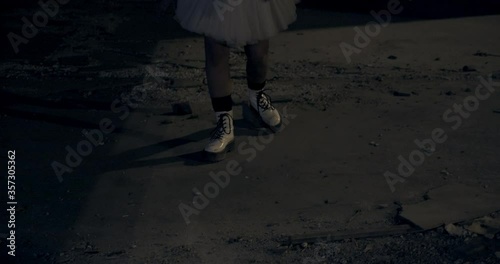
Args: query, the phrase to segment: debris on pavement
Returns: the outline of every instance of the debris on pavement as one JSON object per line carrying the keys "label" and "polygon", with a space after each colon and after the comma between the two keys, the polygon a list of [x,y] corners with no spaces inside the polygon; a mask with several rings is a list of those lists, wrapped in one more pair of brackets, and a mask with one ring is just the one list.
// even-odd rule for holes
{"label": "debris on pavement", "polygon": [[106,258],[108,259],[112,259],[117,258],[122,255],[126,253],[125,252],[124,250],[116,250],[118,251],[113,251],[106,254]]}
{"label": "debris on pavement", "polygon": [[494,57],[500,57],[500,55],[497,55],[481,51],[477,51],[477,52],[473,54],[474,56],[483,57],[493,56]]}
{"label": "debris on pavement", "polygon": [[395,91],[393,93],[394,96],[401,97],[408,97],[412,95],[410,93]]}
{"label": "debris on pavement", "polygon": [[496,211],[500,210],[500,205],[498,202],[500,199],[500,194],[496,193],[488,193],[482,188],[469,186],[461,184],[451,184],[428,191],[428,199],[420,203],[408,205],[403,204],[400,217],[408,221],[425,230],[433,229],[448,223],[456,223],[480,217]]}
{"label": "debris on pavement", "polygon": [[192,110],[190,105],[189,102],[179,102],[181,103],[176,103],[172,104],[172,108],[174,116],[175,115],[187,115],[192,114]]}
{"label": "debris on pavement", "polygon": [[444,169],[440,171],[441,174],[445,176],[452,176],[452,174],[445,169]]}
{"label": "debris on pavement", "polygon": [[474,72],[478,70],[474,67],[469,65],[465,65],[464,67],[463,65],[462,71],[465,72]]}
{"label": "debris on pavement", "polygon": [[320,241],[325,242],[329,242],[347,239],[368,238],[388,236],[398,235],[421,231],[414,228],[409,225],[399,225],[390,227],[359,230],[353,231],[324,232],[312,234],[308,234],[289,236],[288,241],[284,242],[290,245],[300,245],[304,243],[314,243]]}
{"label": "debris on pavement", "polygon": [[447,233],[451,235],[456,236],[462,237],[467,235],[468,233],[463,227],[456,225],[452,224],[448,224],[444,226],[444,228],[447,232]]}
{"label": "debris on pavement", "polygon": [[478,234],[490,239],[494,238],[496,234],[500,234],[500,216],[497,215],[496,217],[487,216],[473,220],[471,224],[466,226],[465,229],[472,233]]}

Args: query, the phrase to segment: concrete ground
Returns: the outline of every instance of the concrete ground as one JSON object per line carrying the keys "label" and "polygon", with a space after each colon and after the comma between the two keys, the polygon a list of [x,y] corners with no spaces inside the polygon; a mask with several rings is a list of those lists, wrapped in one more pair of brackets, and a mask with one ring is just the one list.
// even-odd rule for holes
{"label": "concrete ground", "polygon": [[[372,37],[367,45],[347,61],[339,45],[344,42],[354,46],[357,26],[362,29],[373,17],[367,15],[300,9],[298,23],[272,40],[270,93],[287,120],[282,132],[275,135],[251,127],[242,115],[245,100],[244,57],[241,51],[234,49],[231,58],[235,88],[236,150],[220,163],[205,163],[199,155],[214,124],[204,80],[202,38],[182,31],[170,17],[157,20],[151,16],[152,6],[127,5],[111,15],[90,10],[64,10],[54,19],[58,21],[75,20],[69,28],[56,23],[38,36],[17,56],[9,56],[1,65],[2,92],[2,152],[15,149],[17,166],[17,260],[28,263],[306,263],[314,253],[312,248],[284,248],[279,246],[288,235],[393,226],[400,223],[398,215],[402,205],[422,202],[429,190],[457,183],[484,189],[485,193],[500,193],[498,156],[500,125],[500,37],[493,29],[500,21],[499,15],[426,20],[397,19]],[[434,262],[424,261],[429,250],[418,251],[413,259],[397,262],[401,252],[383,252],[385,257],[372,263],[462,263],[495,263],[495,251],[500,251],[497,236],[491,248],[475,256],[443,255]],[[374,240],[376,250],[360,255],[353,251],[338,252],[322,260],[326,263],[363,263],[367,254],[379,255],[387,240]],[[102,143],[93,146],[81,160],[66,160],[69,152],[83,146],[88,139],[82,130],[89,131],[99,141],[98,133],[104,134]],[[408,160],[414,151],[430,154],[406,176],[398,175],[399,155]],[[442,131],[433,153],[415,144],[415,140],[431,139],[435,130]],[[171,103],[189,101],[194,113],[181,116],[172,113]],[[451,235],[439,233],[439,241],[402,237],[415,244],[442,243]],[[60,60],[74,53],[85,54],[83,64]],[[455,105],[478,98],[476,107],[468,106],[460,114]],[[55,162],[69,171],[57,176],[54,170]],[[40,57],[30,57],[38,50],[47,54]],[[211,175],[221,175],[219,186]],[[484,78],[491,86],[489,91],[480,78]],[[462,239],[452,243],[468,243]]]}

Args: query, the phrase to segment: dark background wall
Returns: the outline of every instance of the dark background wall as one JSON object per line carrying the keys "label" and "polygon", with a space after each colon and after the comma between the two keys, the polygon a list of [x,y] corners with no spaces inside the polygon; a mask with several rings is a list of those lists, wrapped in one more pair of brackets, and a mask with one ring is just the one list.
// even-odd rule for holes
{"label": "dark background wall", "polygon": [[[470,16],[496,14],[500,13],[500,0],[400,0],[401,4],[406,9],[399,15],[423,18],[440,18],[447,17]],[[309,8],[318,8],[346,12],[356,12],[365,13],[372,10],[379,11],[377,10],[387,9],[387,4],[390,0],[360,0],[338,1],[316,0],[303,0],[301,6]]]}
{"label": "dark background wall", "polygon": [[[500,0],[400,0],[405,9],[401,16],[408,16],[422,18],[435,18],[482,15],[495,14],[500,13]],[[371,10],[378,10],[385,9],[389,0],[350,0],[346,1],[324,0],[302,0],[301,7],[308,8],[318,8],[344,12],[354,12],[365,13]],[[15,1],[3,1],[0,4],[2,13],[10,9],[36,6],[39,0],[19,0]],[[70,4],[73,1],[93,3],[113,2],[122,3],[129,2],[127,3],[136,2],[153,3],[157,0],[70,0]]]}

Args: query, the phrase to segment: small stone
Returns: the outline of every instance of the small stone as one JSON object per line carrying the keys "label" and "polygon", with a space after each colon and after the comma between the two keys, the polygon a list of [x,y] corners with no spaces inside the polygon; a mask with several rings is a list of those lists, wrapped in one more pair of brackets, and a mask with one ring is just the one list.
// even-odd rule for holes
{"label": "small stone", "polygon": [[472,55],[475,55],[473,56],[485,57],[489,55],[488,53],[480,51],[478,51]]}
{"label": "small stone", "polygon": [[172,109],[174,114],[177,115],[185,115],[192,114],[192,110],[190,105],[189,102],[179,102],[181,103],[176,103],[172,104]]}
{"label": "small stone", "polygon": [[471,72],[478,71],[473,67],[468,65],[464,65],[466,66],[463,66],[462,71],[465,72]]}
{"label": "small stone", "polygon": [[380,145],[379,144],[373,141],[372,141],[368,143],[370,144],[369,145],[376,147]]}
{"label": "small stone", "polygon": [[235,238],[229,238],[227,242],[229,244],[235,243],[237,242],[241,242],[243,241],[243,237],[239,236]]}
{"label": "small stone", "polygon": [[395,60],[397,59],[397,56],[391,55],[387,57],[388,59]]}
{"label": "small stone", "polygon": [[301,244],[301,248],[307,248],[308,247],[308,243],[306,242],[305,242]]}
{"label": "small stone", "polygon": [[379,209],[383,209],[388,208],[389,205],[387,204],[378,204],[377,208]]}
{"label": "small stone", "polygon": [[365,253],[370,251],[373,250],[373,245],[372,244],[368,244],[365,248],[364,251]]}
{"label": "small stone", "polygon": [[500,251],[496,251],[498,252],[495,252],[495,256],[499,259],[500,259]]}
{"label": "small stone", "polygon": [[172,121],[167,119],[168,120],[161,121],[160,124],[163,125],[167,125],[172,123]]}
{"label": "small stone", "polygon": [[410,95],[412,94],[403,92],[395,91],[393,92],[393,96],[402,97],[407,97],[412,96]]}
{"label": "small stone", "polygon": [[121,255],[125,253],[125,251],[123,250],[116,250],[118,251],[113,251],[106,254],[107,257],[112,257]]}
{"label": "small stone", "polygon": [[445,169],[441,170],[443,171],[440,171],[441,174],[447,176],[451,176],[452,174]]}
{"label": "small stone", "polygon": [[455,236],[459,236],[462,237],[466,235],[467,233],[465,229],[459,226],[457,226],[453,224],[448,224],[445,226],[445,230],[449,233],[448,234]]}

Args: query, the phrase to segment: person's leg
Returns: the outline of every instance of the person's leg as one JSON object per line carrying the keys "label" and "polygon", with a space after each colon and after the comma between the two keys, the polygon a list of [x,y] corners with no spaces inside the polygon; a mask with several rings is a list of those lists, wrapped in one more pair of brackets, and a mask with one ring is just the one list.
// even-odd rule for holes
{"label": "person's leg", "polygon": [[247,71],[247,80],[250,85],[257,84],[261,84],[265,82],[267,77],[268,65],[268,60],[269,40],[265,40],[257,43],[257,44],[245,46],[245,51],[247,58],[246,73]]}
{"label": "person's leg", "polygon": [[218,98],[226,96],[230,96],[232,92],[232,87],[230,78],[229,59],[229,48],[219,43],[215,40],[209,37],[205,37],[205,48],[206,70],[206,74],[209,91],[211,98]]}
{"label": "person's leg", "polygon": [[249,96],[250,106],[258,112],[262,121],[274,131],[278,130],[281,123],[281,118],[278,111],[273,107],[269,96],[268,96],[263,92],[266,82],[268,67],[269,40],[265,40],[257,43],[257,44],[245,46],[245,51],[247,58],[247,66],[246,70],[247,74],[247,80],[249,91]]}
{"label": "person's leg", "polygon": [[208,37],[205,37],[206,76],[208,86],[213,108],[215,112],[217,121],[217,126],[212,133],[209,144],[205,147],[205,151],[208,155],[208,158],[213,161],[217,161],[221,160],[225,157],[225,153],[230,150],[234,145],[233,118],[231,93],[232,95],[232,84],[230,79],[229,60],[229,48]]}

